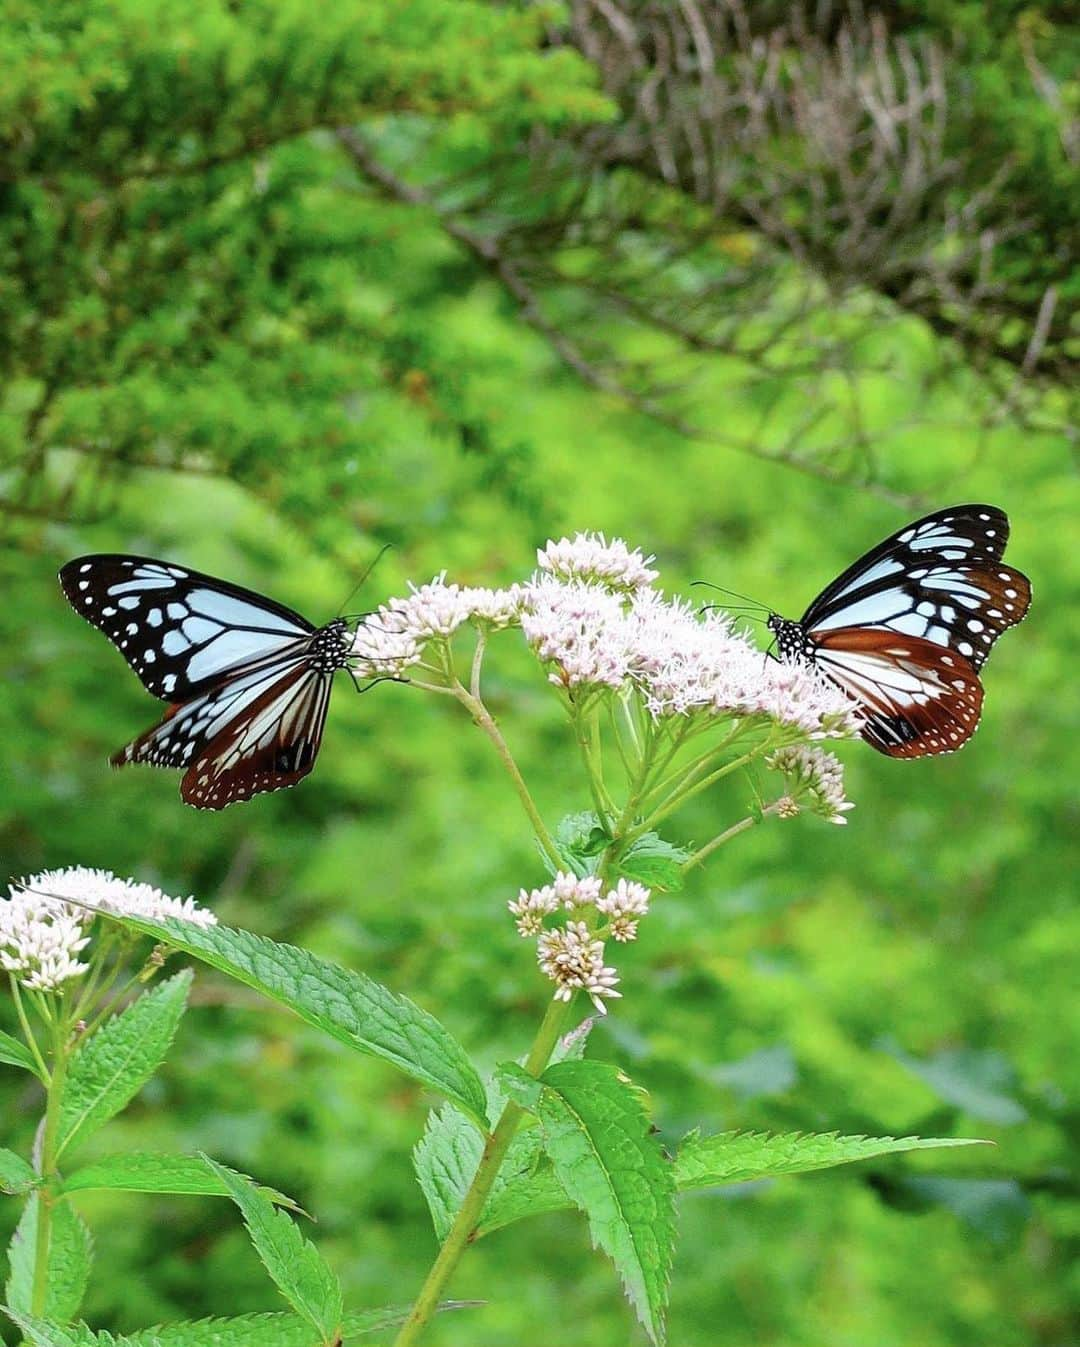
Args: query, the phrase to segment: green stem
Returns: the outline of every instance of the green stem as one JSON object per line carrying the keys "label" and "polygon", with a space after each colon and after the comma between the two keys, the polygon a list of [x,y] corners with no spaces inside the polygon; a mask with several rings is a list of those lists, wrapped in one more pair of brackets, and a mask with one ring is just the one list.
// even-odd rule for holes
{"label": "green stem", "polygon": [[19,1020],[29,1049],[38,1068],[39,1076],[43,1084],[47,1086],[50,1073],[42,1055],[25,1010],[18,982],[14,974],[10,974],[9,979],[14,1002]]}
{"label": "green stem", "polygon": [[692,798],[732,772],[744,766],[765,751],[769,745],[763,744],[732,760],[686,789],[677,789],[650,815],[626,835],[624,844],[632,843],[639,836],[648,831]]}
{"label": "green stem", "polygon": [[455,677],[449,690],[469,712],[475,722],[489,738],[513,783],[521,803],[529,819],[540,846],[556,869],[561,868],[563,862],[523,777],[495,720],[481,699],[472,695]]}
{"label": "green stem", "polygon": [[[483,1209],[513,1138],[525,1112],[517,1103],[511,1101],[506,1104],[494,1129],[488,1136],[478,1167],[457,1215],[406,1321],[395,1340],[394,1347],[412,1347],[436,1310],[443,1291],[465,1250],[473,1240]],[[524,1067],[530,1075],[539,1076],[549,1061],[567,1019],[570,1003],[552,1000],[537,1033]]]}
{"label": "green stem", "polygon": [[728,841],[757,824],[760,820],[755,816],[747,816],[714,838],[692,854],[682,866],[682,874],[702,863],[718,849]]}
{"label": "green stem", "polygon": [[58,1197],[55,1184],[58,1158],[60,1113],[68,1061],[68,1025],[65,1017],[58,1014],[54,1020],[52,1048],[52,1069],[47,1088],[46,1110],[41,1143],[39,1173],[44,1182],[38,1193],[38,1207],[31,1303],[31,1314],[41,1317],[45,1312],[48,1290],[49,1258],[53,1211]]}

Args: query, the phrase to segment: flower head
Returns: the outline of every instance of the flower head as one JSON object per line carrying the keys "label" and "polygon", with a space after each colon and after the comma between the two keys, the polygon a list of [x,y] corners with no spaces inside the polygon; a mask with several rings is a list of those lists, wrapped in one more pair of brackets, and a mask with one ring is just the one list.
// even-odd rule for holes
{"label": "flower head", "polygon": [[574,579],[564,582],[549,575],[538,575],[527,588],[521,612],[521,625],[526,638],[541,661],[556,665],[551,681],[570,687],[585,685],[619,688],[629,674],[631,653],[627,638],[621,597],[601,587]]}
{"label": "flower head", "polygon": [[87,972],[88,965],[79,961],[78,956],[90,939],[83,921],[69,905],[13,888],[6,899],[0,899],[0,967],[16,975],[25,988],[42,991],[60,991],[65,984]]}
{"label": "flower head", "polygon": [[521,889],[517,899],[508,903],[509,910],[516,918],[516,926],[520,935],[527,937],[539,935],[543,929],[543,917],[557,910],[560,901],[551,885],[529,891]]}
{"label": "flower head", "polygon": [[182,900],[170,896],[149,884],[118,878],[110,871],[79,866],[41,872],[13,883],[6,898],[0,900],[0,966],[17,975],[25,987],[40,990],[57,990],[88,968],[75,957],[87,946],[95,911],[155,919],[178,918],[203,926],[216,925],[217,917],[190,897]]}
{"label": "flower head", "polygon": [[393,598],[360,623],[354,636],[352,652],[357,673],[370,677],[400,677],[421,659],[424,646],[434,638],[450,638],[467,621],[481,622],[495,629],[511,625],[517,621],[524,591],[518,584],[506,589],[474,588],[446,582],[444,571],[419,587],[410,582],[408,596]]}
{"label": "flower head", "polygon": [[594,583],[613,589],[636,590],[649,585],[657,578],[658,572],[650,568],[648,563],[654,560],[653,556],[644,557],[640,549],[630,550],[622,539],[615,538],[608,542],[603,533],[577,533],[572,540],[565,537],[557,541],[549,541],[544,548],[537,551],[537,562],[541,571],[562,579]]}
{"label": "flower head", "polygon": [[565,927],[543,932],[538,940],[538,960],[540,968],[556,985],[554,997],[569,1002],[575,990],[584,989],[600,1014],[607,1013],[603,1000],[622,996],[617,990],[618,976],[615,970],[603,964],[604,944],[590,933],[585,922],[571,920]]}
{"label": "flower head", "polygon": [[806,799],[811,810],[827,821],[840,825],[846,824],[845,813],[855,806],[845,798],[843,766],[834,755],[820,748],[805,746],[793,746],[778,750],[767,759],[769,765],[784,775],[790,793],[778,801],[777,812],[781,817],[790,817],[792,808],[798,813],[798,799]]}
{"label": "flower head", "polygon": [[615,888],[596,900],[595,905],[598,911],[608,918],[610,934],[616,942],[625,943],[636,939],[638,920],[649,911],[650,889],[639,883],[620,878]]}
{"label": "flower head", "polygon": [[555,896],[567,910],[594,904],[597,900],[601,891],[601,880],[595,876],[580,877],[559,871],[554,877],[552,888]]}

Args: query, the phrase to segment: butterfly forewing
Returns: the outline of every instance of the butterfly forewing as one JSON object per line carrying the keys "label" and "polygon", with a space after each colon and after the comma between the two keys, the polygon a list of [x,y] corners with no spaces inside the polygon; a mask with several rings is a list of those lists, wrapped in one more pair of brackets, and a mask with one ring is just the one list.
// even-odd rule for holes
{"label": "butterfly forewing", "polygon": [[1000,633],[1023,619],[1030,603],[1030,586],[1025,576],[1000,562],[1010,529],[1005,514],[992,506],[978,504],[953,507],[931,514],[899,531],[852,565],[813,602],[800,623],[811,636],[844,628],[880,628],[956,650],[978,671]]}
{"label": "butterfly forewing", "polygon": [[886,630],[843,628],[821,634],[815,653],[815,665],[848,693],[856,704],[862,737],[880,751],[894,757],[915,757],[955,751],[975,732],[981,712],[984,691],[969,660],[921,638],[898,635]]}
{"label": "butterfly forewing", "polygon": [[103,554],[79,557],[63,566],[59,576],[65,593],[75,609],[109,638],[152,694],[164,700],[183,701],[218,682],[227,672],[287,649],[312,634],[314,627],[296,612],[245,589],[174,564],[138,556]]}

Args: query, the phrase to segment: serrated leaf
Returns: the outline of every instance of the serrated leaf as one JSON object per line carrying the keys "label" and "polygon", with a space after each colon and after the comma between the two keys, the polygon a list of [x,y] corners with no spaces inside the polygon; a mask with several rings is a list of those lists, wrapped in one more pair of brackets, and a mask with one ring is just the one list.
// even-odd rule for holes
{"label": "serrated leaf", "polygon": [[[45,1311],[47,1317],[64,1322],[72,1318],[80,1306],[89,1276],[92,1252],[91,1238],[86,1225],[66,1201],[54,1205],[51,1218]],[[6,1299],[10,1309],[26,1314],[31,1311],[34,1266],[39,1208],[39,1195],[35,1193],[28,1200],[9,1246],[9,1276],[6,1288]]]}
{"label": "serrated leaf", "polygon": [[846,1136],[835,1133],[817,1134],[771,1134],[729,1132],[701,1138],[693,1133],[683,1141],[675,1160],[675,1178],[681,1191],[823,1169],[881,1155],[914,1150],[984,1144],[976,1140],[958,1139]]}
{"label": "serrated leaf", "polygon": [[672,1173],[651,1130],[641,1095],[615,1067],[589,1060],[554,1064],[536,1081],[516,1066],[503,1068],[500,1077],[522,1105],[536,1110],[555,1175],[569,1197],[588,1217],[592,1239],[613,1259],[631,1303],[654,1343],[661,1343],[674,1238],[674,1186]]}
{"label": "serrated leaf", "polygon": [[[233,1317],[174,1322],[135,1332],[116,1342],[116,1347],[322,1347],[322,1341],[307,1320],[290,1313],[257,1313]],[[360,1336],[399,1326],[408,1316],[411,1306],[393,1306],[345,1314],[340,1334],[347,1343]],[[473,1307],[482,1303],[473,1301],[447,1301],[436,1307],[439,1313]],[[96,1346],[97,1339],[87,1339],[87,1347]]]}
{"label": "serrated leaf", "polygon": [[484,1138],[468,1120],[452,1104],[447,1104],[429,1113],[424,1132],[413,1151],[413,1164],[419,1184],[429,1207],[435,1234],[440,1243],[445,1239],[478,1166],[484,1147]]}
{"label": "serrated leaf", "polygon": [[[231,1192],[200,1155],[190,1156],[140,1152],[132,1152],[106,1157],[74,1172],[63,1181],[63,1190],[68,1193],[96,1189],[105,1189],[149,1193],[213,1195],[231,1197]],[[259,1191],[276,1205],[295,1212],[302,1210],[292,1199],[271,1188],[259,1185]]]}
{"label": "serrated leaf", "polygon": [[0,1147],[0,1191],[8,1194],[19,1195],[28,1192],[38,1184],[40,1180],[34,1170],[24,1158],[9,1150]]}
{"label": "serrated leaf", "polygon": [[[611,839],[594,812],[586,811],[565,816],[556,826],[552,838],[565,872],[576,874],[580,877],[591,874],[595,871],[598,858],[609,844]],[[542,849],[541,854],[549,873],[554,873],[554,867]]]}
{"label": "serrated leaf", "polygon": [[673,891],[683,888],[682,867],[691,855],[690,851],[666,841],[654,832],[647,832],[637,839],[618,860],[618,874],[641,883],[650,888],[665,891]]}
{"label": "serrated leaf", "polygon": [[0,1030],[0,1062],[26,1069],[40,1078],[40,1071],[32,1055],[26,1045],[18,1039]]}
{"label": "serrated leaf", "polygon": [[141,996],[84,1040],[72,1058],[61,1104],[59,1152],[77,1140],[83,1140],[123,1109],[155,1072],[164,1059],[183,1014],[192,979],[191,970],[184,970]]}
{"label": "serrated leaf", "polygon": [[299,1017],[350,1048],[381,1058],[454,1102],[481,1127],[486,1126],[483,1084],[462,1048],[438,1020],[408,1000],[362,974],[339,967],[304,950],[243,931],[220,926],[204,928],[174,918],[160,922],[108,914],[124,926],[180,949],[294,1011]]}
{"label": "serrated leaf", "polygon": [[343,1314],[343,1298],[340,1283],[315,1246],[301,1235],[293,1221],[261,1194],[249,1179],[205,1157],[206,1162],[222,1181],[239,1207],[256,1250],[273,1281],[294,1310],[311,1324],[324,1340],[331,1341],[339,1331]]}
{"label": "serrated leaf", "polygon": [[574,1206],[551,1166],[546,1165],[532,1173],[517,1177],[515,1182],[509,1154],[504,1169],[509,1171],[507,1181],[494,1187],[484,1207],[477,1229],[477,1238],[481,1238],[521,1219],[550,1212],[568,1209]]}
{"label": "serrated leaf", "polygon": [[[131,1347],[131,1339],[116,1337],[106,1332],[95,1332],[83,1324],[69,1326],[48,1318],[40,1318],[6,1307],[5,1311],[21,1331],[29,1347]],[[141,1347],[156,1347],[155,1343],[148,1340]]]}

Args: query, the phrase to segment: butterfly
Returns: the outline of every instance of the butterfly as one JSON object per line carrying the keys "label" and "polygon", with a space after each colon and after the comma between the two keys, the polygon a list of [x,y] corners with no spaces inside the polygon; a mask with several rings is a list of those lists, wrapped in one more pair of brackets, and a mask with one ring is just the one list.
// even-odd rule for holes
{"label": "butterfly", "polygon": [[770,614],[767,625],[774,632],[780,658],[808,663],[844,690],[855,704],[862,738],[883,754],[903,759],[954,751],[971,737],[979,722],[984,693],[978,674],[996,639],[1027,614],[1031,595],[1029,579],[1001,561],[1010,531],[1004,512],[986,504],[952,506],[925,516],[892,535],[849,567],[813,601],[798,622]]}
{"label": "butterfly", "polygon": [[347,620],[338,618],[317,629],[295,611],[243,588],[172,563],[138,556],[103,554],[77,557],[59,571],[60,586],[76,611],[108,636],[151,694],[170,703],[163,719],[111,757],[113,766],[141,763],[184,769],[180,796],[196,808],[219,810],[236,801],[296,784],[312,770],[321,742],[334,673],[349,666],[352,638]]}

